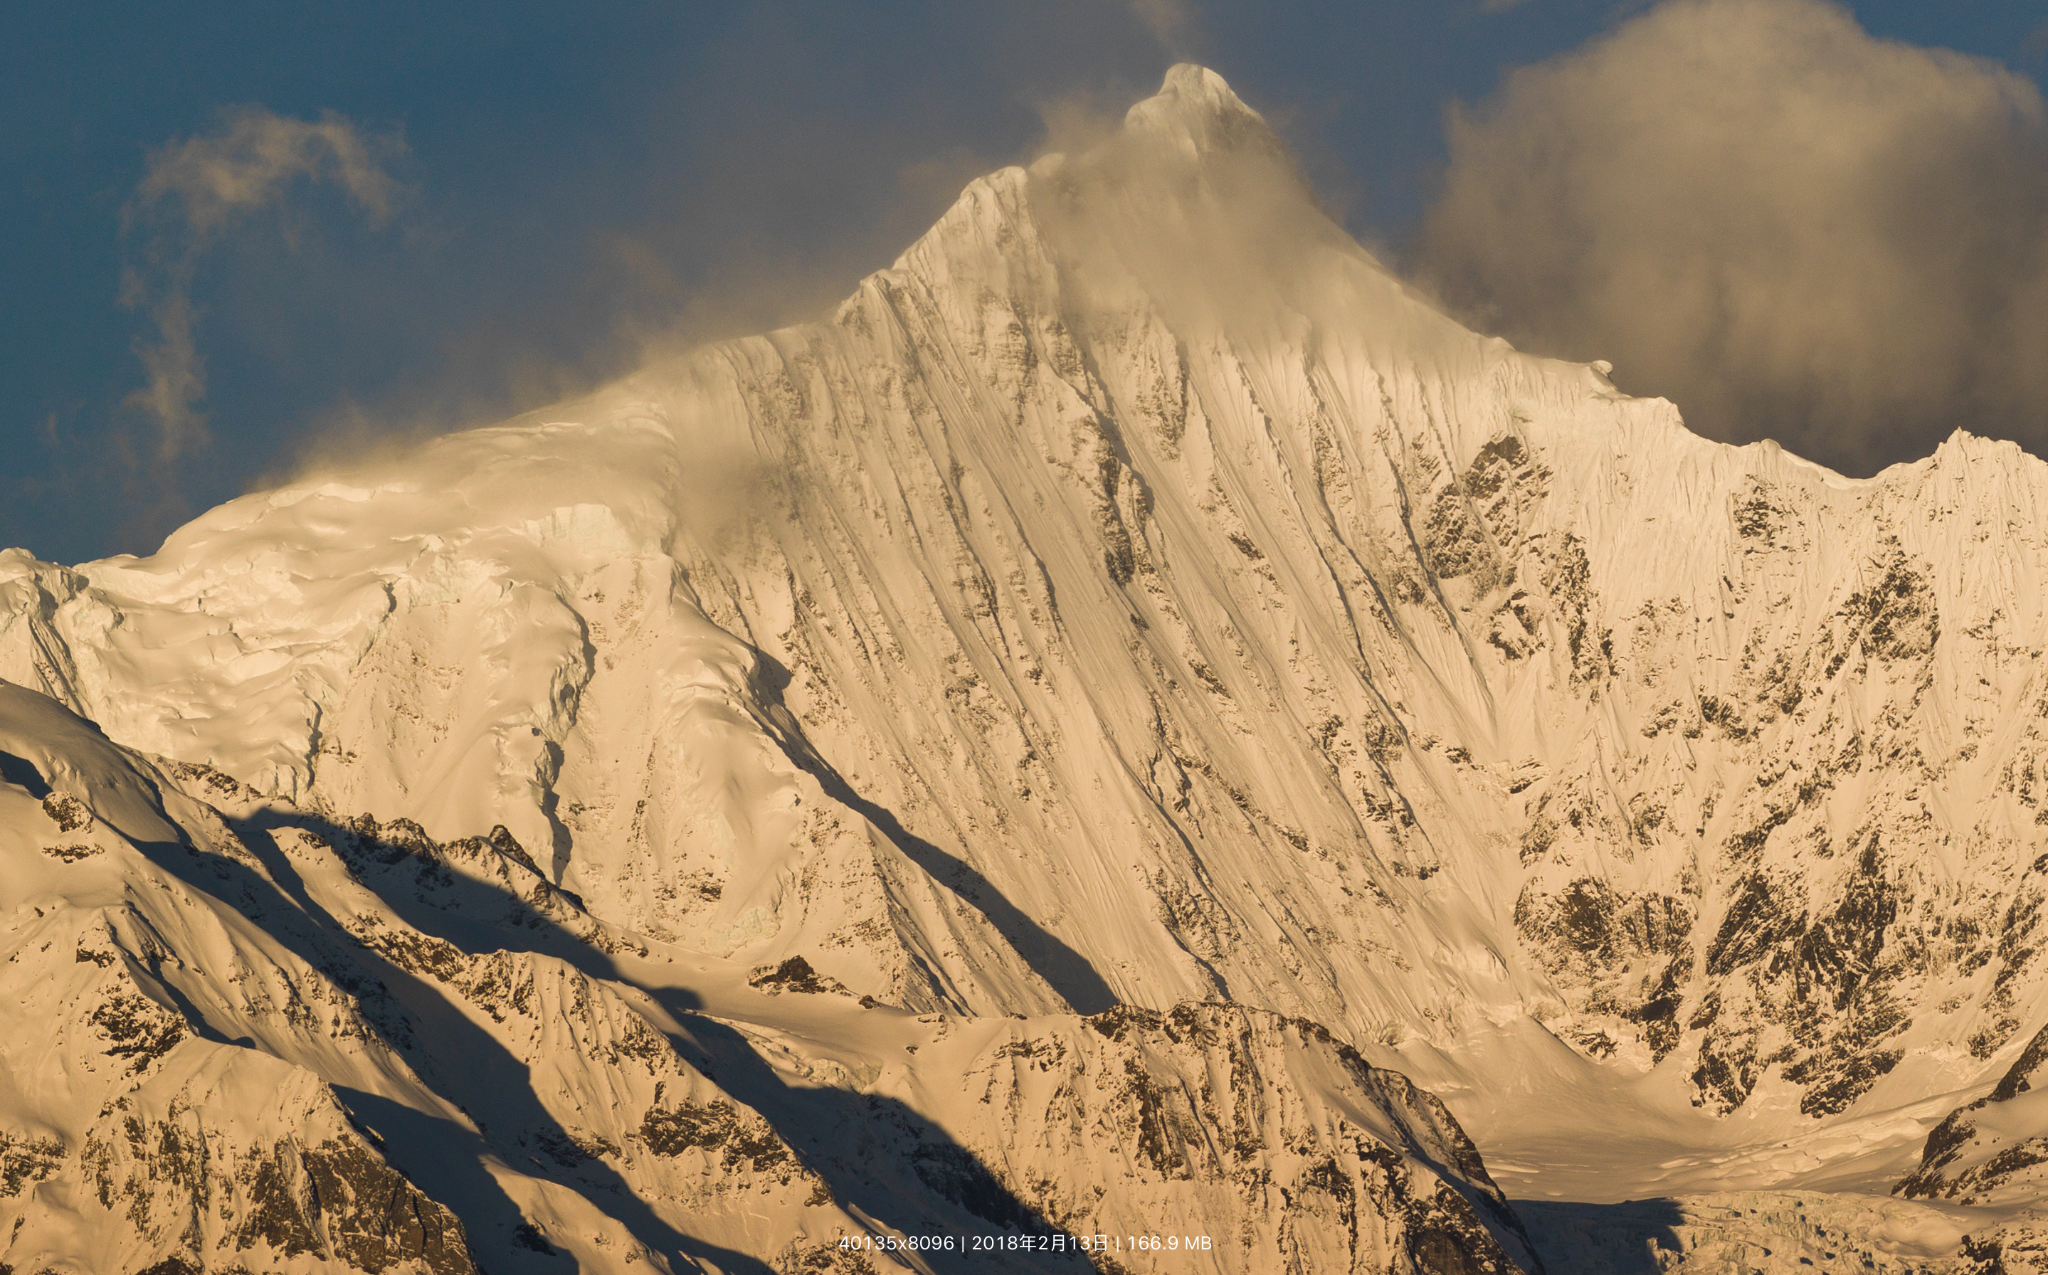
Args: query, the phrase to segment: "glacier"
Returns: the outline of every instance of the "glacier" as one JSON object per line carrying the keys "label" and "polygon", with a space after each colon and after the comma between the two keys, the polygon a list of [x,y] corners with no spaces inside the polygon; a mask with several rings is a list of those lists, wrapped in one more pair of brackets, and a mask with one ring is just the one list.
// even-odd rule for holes
{"label": "glacier", "polygon": [[[1606,367],[1536,358],[1463,328],[1397,279],[1320,210],[1274,133],[1213,72],[1182,65],[1096,147],[993,173],[825,320],[664,359],[583,399],[231,501],[182,527],[154,554],[65,566],[0,551],[0,751],[11,978],[34,1041],[0,1051],[0,1216],[13,1269],[197,1272],[260,1259],[276,1269],[609,1270],[1017,1269],[1404,1271],[1793,1269],[1849,1252],[1866,1269],[2030,1268],[2048,1110],[2024,1098],[2048,1004],[2035,938],[2048,862],[2044,465],[2015,446],[1957,433],[1925,460],[1851,480],[1764,443],[1734,448],[1690,434],[1674,405],[1618,392]],[[1210,1236],[1197,1254],[843,1249],[841,1238],[975,1232]]]}

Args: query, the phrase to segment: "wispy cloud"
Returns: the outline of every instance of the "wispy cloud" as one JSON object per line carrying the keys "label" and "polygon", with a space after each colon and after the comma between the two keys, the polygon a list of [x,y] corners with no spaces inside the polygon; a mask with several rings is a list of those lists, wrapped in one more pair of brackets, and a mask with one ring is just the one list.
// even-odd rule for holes
{"label": "wispy cloud", "polygon": [[155,453],[167,461],[203,446],[208,437],[204,412],[205,366],[196,341],[192,287],[199,257],[240,218],[278,202],[295,181],[325,182],[339,187],[373,225],[389,219],[400,188],[379,161],[403,148],[394,138],[366,138],[350,120],[329,111],[313,122],[285,117],[255,106],[226,110],[216,132],[169,143],[150,154],[146,170],[123,214],[124,232],[148,231],[141,262],[125,271],[120,302],[127,307],[148,310],[156,333],[135,346],[148,380],[124,401],[149,417],[156,427]]}
{"label": "wispy cloud", "polygon": [[397,185],[379,164],[375,154],[396,144],[381,138],[374,149],[349,119],[328,111],[316,122],[283,117],[254,106],[227,111],[219,132],[165,145],[154,152],[136,194],[137,205],[148,208],[171,200],[194,235],[208,236],[223,228],[235,214],[260,208],[274,201],[290,181],[302,177],[335,182],[376,222],[389,217]]}
{"label": "wispy cloud", "polygon": [[205,419],[196,407],[204,393],[204,366],[197,351],[192,329],[192,307],[188,294],[189,272],[179,271],[177,285],[166,292],[151,309],[158,335],[154,341],[137,342],[136,351],[148,376],[147,384],[126,396],[124,404],[142,409],[158,423],[160,455],[167,460],[206,441]]}
{"label": "wispy cloud", "polygon": [[1189,0],[1129,0],[1131,10],[1169,53],[1175,56],[1190,54],[1197,31],[1197,23]]}

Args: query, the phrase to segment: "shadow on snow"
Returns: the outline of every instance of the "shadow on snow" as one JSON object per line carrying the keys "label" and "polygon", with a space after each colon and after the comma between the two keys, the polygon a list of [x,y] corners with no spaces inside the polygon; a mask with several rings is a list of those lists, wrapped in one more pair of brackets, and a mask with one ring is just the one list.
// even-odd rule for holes
{"label": "shadow on snow", "polygon": [[[297,812],[269,810],[229,824],[264,869],[183,845],[154,842],[143,853],[179,878],[258,922],[265,932],[360,999],[365,1020],[438,1096],[470,1117],[475,1130],[366,1092],[337,1087],[338,1097],[384,1141],[387,1157],[462,1218],[476,1260],[492,1269],[567,1270],[566,1254],[545,1255],[529,1222],[486,1166],[491,1157],[582,1195],[648,1246],[685,1267],[706,1262],[725,1272],[767,1275],[771,1268],[759,1259],[693,1237],[662,1218],[603,1158],[547,1163],[546,1150],[575,1144],[537,1094],[529,1067],[455,1006],[458,993],[394,963],[366,946],[312,896],[272,834],[286,826],[313,833],[335,849],[354,843],[390,866],[361,872],[361,880],[408,926],[472,956],[503,950],[558,958],[586,975],[652,996],[684,1030],[671,1044],[726,1092],[756,1110],[851,1214],[912,1234],[1060,1233],[1010,1191],[972,1154],[904,1103],[872,1094],[788,1084],[739,1030],[704,1014],[688,990],[640,987],[622,978],[612,957],[530,911],[522,925],[505,923],[519,902],[510,892],[438,866],[409,850]],[[1089,1262],[1072,1254],[1003,1253],[1002,1269],[1087,1270]],[[230,1040],[188,1002],[180,1003],[196,1033],[219,1043],[252,1046],[247,1038]],[[969,1255],[924,1254],[934,1272],[987,1268]]]}
{"label": "shadow on snow", "polygon": [[1659,1275],[1667,1268],[1657,1260],[1659,1250],[1675,1258],[1682,1248],[1674,1228],[1683,1220],[1677,1201],[1669,1199],[1646,1199],[1607,1204],[1545,1200],[1515,1199],[1510,1206],[1521,1219],[1539,1256],[1550,1270],[1575,1275]]}

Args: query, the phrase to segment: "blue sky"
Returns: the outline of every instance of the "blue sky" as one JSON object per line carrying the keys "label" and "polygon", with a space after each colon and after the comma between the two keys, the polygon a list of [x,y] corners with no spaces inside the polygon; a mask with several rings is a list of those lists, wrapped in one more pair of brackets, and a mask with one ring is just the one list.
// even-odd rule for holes
{"label": "blue sky", "polygon": [[[1400,251],[1413,237],[1445,160],[1444,109],[1492,94],[1505,71],[1580,47],[1648,6],[1563,0],[1410,3],[1104,4],[465,4],[283,5],[11,6],[0,25],[0,444],[0,541],[58,561],[149,550],[184,518],[289,471],[309,450],[349,448],[378,437],[484,424],[619,372],[644,333],[729,336],[806,316],[894,257],[976,172],[1024,157],[1042,137],[1045,105],[1070,100],[1119,111],[1183,57],[1213,66],[1287,135],[1326,201],[1362,236]],[[332,111],[350,122],[393,182],[388,208],[370,210],[337,182],[303,177],[201,239],[136,194],[161,147],[220,132],[235,107],[311,122]],[[1850,5],[1871,34],[1993,58],[2038,81],[2048,52],[2048,17],[2032,4],[1955,1]],[[167,454],[131,395],[146,383],[139,349],[160,338],[151,308],[170,288],[183,261],[207,440]]]}

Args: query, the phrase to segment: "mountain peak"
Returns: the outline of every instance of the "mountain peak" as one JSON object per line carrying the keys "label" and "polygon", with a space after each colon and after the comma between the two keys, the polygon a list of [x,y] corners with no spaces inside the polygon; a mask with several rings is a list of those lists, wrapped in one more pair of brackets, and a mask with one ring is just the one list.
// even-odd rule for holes
{"label": "mountain peak", "polygon": [[1166,135],[1194,153],[1235,149],[1254,137],[1264,146],[1278,146],[1264,118],[1243,102],[1219,73],[1193,63],[1179,63],[1168,70],[1158,93],[1132,106],[1125,116],[1125,128]]}
{"label": "mountain peak", "polygon": [[1158,94],[1135,105],[1129,113],[1133,115],[1161,101],[1194,105],[1211,113],[1232,112],[1254,114],[1233,91],[1223,77],[1211,69],[1192,63],[1177,63],[1167,71]]}

